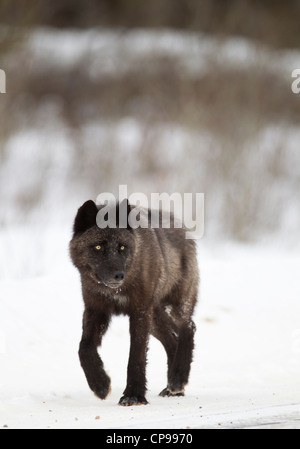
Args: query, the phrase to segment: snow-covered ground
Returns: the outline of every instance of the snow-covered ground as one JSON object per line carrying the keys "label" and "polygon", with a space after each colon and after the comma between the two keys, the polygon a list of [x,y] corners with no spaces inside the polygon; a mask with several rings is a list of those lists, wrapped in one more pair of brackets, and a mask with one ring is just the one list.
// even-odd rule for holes
{"label": "snow-covered ground", "polygon": [[69,229],[43,232],[26,230],[0,235],[1,258],[0,301],[0,428],[226,428],[269,427],[300,428],[300,280],[299,276],[300,254],[271,248],[239,246],[231,244],[210,246],[205,240],[199,242],[199,263],[201,271],[201,290],[195,320],[197,327],[195,352],[190,381],[184,398],[162,398],[157,395],[166,384],[166,358],[161,344],[151,337],[148,358],[148,406],[123,408],[117,404],[125,385],[129,344],[128,321],[125,317],[114,318],[100,350],[106,369],[112,378],[112,392],[105,402],[98,399],[89,390],[78,360],[77,351],[81,333],[81,317],[83,308],[78,274],[68,258]]}

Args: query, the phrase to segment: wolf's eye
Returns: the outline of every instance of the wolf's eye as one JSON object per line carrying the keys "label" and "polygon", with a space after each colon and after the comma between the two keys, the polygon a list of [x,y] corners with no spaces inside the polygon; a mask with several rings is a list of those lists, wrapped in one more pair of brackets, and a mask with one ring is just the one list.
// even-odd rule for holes
{"label": "wolf's eye", "polygon": [[101,251],[101,247],[102,246],[99,245],[95,246],[95,249],[99,251],[100,249]]}
{"label": "wolf's eye", "polygon": [[125,246],[123,244],[120,248],[121,251],[124,251],[125,250]]}

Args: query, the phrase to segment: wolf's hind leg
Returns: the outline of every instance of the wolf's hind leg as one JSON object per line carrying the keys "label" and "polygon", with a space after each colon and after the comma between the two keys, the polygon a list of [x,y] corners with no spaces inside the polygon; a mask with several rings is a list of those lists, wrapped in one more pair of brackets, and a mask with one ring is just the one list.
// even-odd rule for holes
{"label": "wolf's hind leg", "polygon": [[194,335],[196,328],[191,318],[188,323],[184,323],[179,330],[177,348],[171,365],[168,371],[168,386],[159,394],[162,396],[184,396],[184,387],[188,382],[194,345]]}

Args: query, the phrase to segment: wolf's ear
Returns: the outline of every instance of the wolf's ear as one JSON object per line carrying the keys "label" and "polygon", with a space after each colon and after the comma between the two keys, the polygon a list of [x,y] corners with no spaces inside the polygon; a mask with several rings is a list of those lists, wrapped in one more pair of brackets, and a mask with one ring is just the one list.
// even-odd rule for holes
{"label": "wolf's ear", "polygon": [[124,199],[122,202],[117,205],[116,223],[119,227],[121,223],[123,228],[125,228],[124,227],[131,230],[131,228],[129,222],[128,217],[132,209],[131,205],[129,203],[128,199]]}
{"label": "wolf's ear", "polygon": [[125,210],[126,212],[127,218],[128,216],[131,211],[131,204],[130,206],[129,202],[127,198],[126,199],[122,199],[124,200],[120,203],[119,202],[119,207],[121,210]]}
{"label": "wolf's ear", "polygon": [[96,218],[98,211],[98,209],[96,205],[93,200],[88,200],[79,208],[77,214],[75,218],[73,229],[74,235],[77,234],[85,232],[86,230],[95,225],[96,225]]}

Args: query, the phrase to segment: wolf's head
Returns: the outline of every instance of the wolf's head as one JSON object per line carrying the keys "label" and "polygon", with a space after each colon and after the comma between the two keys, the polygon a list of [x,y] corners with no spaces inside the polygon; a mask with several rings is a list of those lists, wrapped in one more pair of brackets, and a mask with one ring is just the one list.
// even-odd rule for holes
{"label": "wolf's head", "polygon": [[89,200],[80,207],[75,218],[73,230],[73,237],[70,243],[70,252],[73,263],[79,270],[82,277],[94,283],[96,287],[101,287],[112,289],[118,289],[126,280],[126,276],[135,248],[135,242],[133,231],[130,227],[127,220],[127,227],[119,227],[119,217],[121,208],[126,209],[127,218],[130,211],[130,205],[126,199],[119,205],[115,206],[116,227],[110,227],[102,228],[98,227],[96,221],[99,210],[94,202]]}

